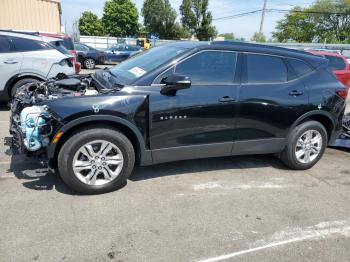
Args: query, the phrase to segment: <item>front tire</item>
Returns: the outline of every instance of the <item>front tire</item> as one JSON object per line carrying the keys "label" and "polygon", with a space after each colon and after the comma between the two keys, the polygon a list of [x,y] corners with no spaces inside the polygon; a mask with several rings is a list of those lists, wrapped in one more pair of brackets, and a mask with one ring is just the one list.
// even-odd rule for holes
{"label": "front tire", "polygon": [[84,67],[87,69],[91,70],[95,69],[96,65],[96,63],[94,59],[90,58],[86,59],[84,61]]}
{"label": "front tire", "polygon": [[73,190],[85,194],[99,194],[113,191],[120,188],[125,185],[128,178],[132,172],[135,162],[135,153],[132,145],[128,138],[118,131],[108,128],[94,128],[92,129],[84,129],[69,138],[63,145],[58,156],[58,171],[64,182]]}
{"label": "front tire", "polygon": [[281,154],[281,158],[282,162],[290,168],[296,170],[304,170],[308,169],[312,167],[320,160],[324,153],[328,143],[328,139],[327,132],[324,126],[320,123],[316,121],[307,121],[297,126],[291,133],[289,137],[287,146]]}

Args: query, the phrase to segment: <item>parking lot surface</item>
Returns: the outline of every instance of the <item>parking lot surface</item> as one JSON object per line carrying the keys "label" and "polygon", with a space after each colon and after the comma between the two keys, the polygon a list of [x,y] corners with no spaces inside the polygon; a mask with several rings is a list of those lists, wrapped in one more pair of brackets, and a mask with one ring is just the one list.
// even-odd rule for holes
{"label": "parking lot surface", "polygon": [[59,177],[42,168],[39,163],[20,155],[12,155],[9,146],[8,121],[9,112],[5,107],[0,110],[0,136],[2,141],[0,149],[0,261],[206,261],[350,261],[350,151],[329,148],[321,161],[311,170],[297,172],[286,169],[278,160],[271,156],[246,156],[184,161],[137,168],[125,187],[118,191],[98,196],[83,196],[74,194],[61,181]]}

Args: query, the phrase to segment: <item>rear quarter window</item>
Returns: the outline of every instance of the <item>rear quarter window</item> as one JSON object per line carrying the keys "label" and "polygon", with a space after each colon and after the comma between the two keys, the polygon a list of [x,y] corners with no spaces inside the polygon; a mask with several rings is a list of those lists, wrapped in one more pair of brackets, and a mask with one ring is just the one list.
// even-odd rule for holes
{"label": "rear quarter window", "polygon": [[287,60],[290,65],[297,76],[297,77],[301,77],[313,71],[313,68],[309,65],[303,61],[298,59],[296,59],[288,58]]}

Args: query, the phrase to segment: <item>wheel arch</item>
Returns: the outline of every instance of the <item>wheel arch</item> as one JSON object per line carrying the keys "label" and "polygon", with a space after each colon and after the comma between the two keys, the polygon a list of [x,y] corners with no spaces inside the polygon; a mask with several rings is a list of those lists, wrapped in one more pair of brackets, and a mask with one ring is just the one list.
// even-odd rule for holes
{"label": "wheel arch", "polygon": [[45,78],[42,76],[38,74],[30,73],[20,73],[13,76],[9,79],[5,85],[4,91],[5,91],[9,98],[10,98],[11,94],[11,91],[14,85],[19,81],[26,78],[32,78],[41,81],[45,81]]}
{"label": "wheel arch", "polygon": [[318,122],[322,124],[325,128],[327,132],[328,137],[328,141],[331,137],[334,129],[336,125],[331,114],[329,112],[323,111],[314,110],[307,113],[298,118],[294,123],[290,130],[288,134],[289,135],[295,127],[308,120],[313,120]]}
{"label": "wheel arch", "polygon": [[146,145],[143,136],[136,126],[132,125],[131,123],[124,119],[118,117],[110,116],[89,116],[73,120],[62,127],[55,133],[62,132],[64,133],[57,143],[50,144],[47,150],[49,160],[51,166],[56,167],[57,165],[57,157],[60,150],[65,141],[81,129],[91,126],[92,128],[97,127],[109,127],[119,131],[125,135],[131,142],[134,147],[135,153],[136,163],[143,165],[147,165],[152,163],[152,159],[150,151],[146,149]]}

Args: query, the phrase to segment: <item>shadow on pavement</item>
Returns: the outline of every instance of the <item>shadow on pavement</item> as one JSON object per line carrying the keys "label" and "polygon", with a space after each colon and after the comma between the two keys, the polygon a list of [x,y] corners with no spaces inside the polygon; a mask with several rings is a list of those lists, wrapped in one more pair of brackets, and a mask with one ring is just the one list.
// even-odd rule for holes
{"label": "shadow on pavement", "polygon": [[[273,167],[282,170],[288,170],[278,159],[270,155],[260,156],[240,156],[191,160],[182,161],[167,163],[145,167],[136,167],[133,173],[129,179],[132,181],[139,181],[168,176],[179,175],[183,175],[191,173],[196,173],[235,169],[257,169],[263,167]],[[11,156],[11,162],[8,171],[14,174],[19,180],[23,180],[23,186],[29,189],[36,190],[55,190],[64,194],[75,195],[79,195],[66,186],[58,175],[48,169],[43,167],[40,163],[40,159],[32,158],[26,156],[22,154],[17,154],[10,149],[11,142],[11,138],[7,137],[5,140],[5,145],[9,148],[5,153]]]}
{"label": "shadow on pavement", "polygon": [[153,166],[143,167],[139,167],[135,168],[134,172],[129,179],[132,181],[137,181],[151,179],[161,177],[176,175],[182,175],[190,173],[199,173],[204,172],[225,170],[236,169],[257,169],[263,167],[273,167],[277,169],[284,170],[288,170],[279,160],[271,155],[256,155],[252,156],[234,156],[228,157],[214,158],[191,160],[181,161],[161,164]]}
{"label": "shadow on pavement", "polygon": [[43,166],[38,158],[30,158],[25,155],[14,152],[10,149],[11,145],[11,137],[5,137],[4,141],[4,145],[8,147],[5,154],[11,156],[10,165],[9,169],[6,171],[9,173],[13,173],[16,178],[23,181],[22,184],[25,187],[29,189],[43,191],[51,190],[55,190],[62,193],[71,195],[75,195],[76,193],[72,191],[66,186],[58,175]]}

